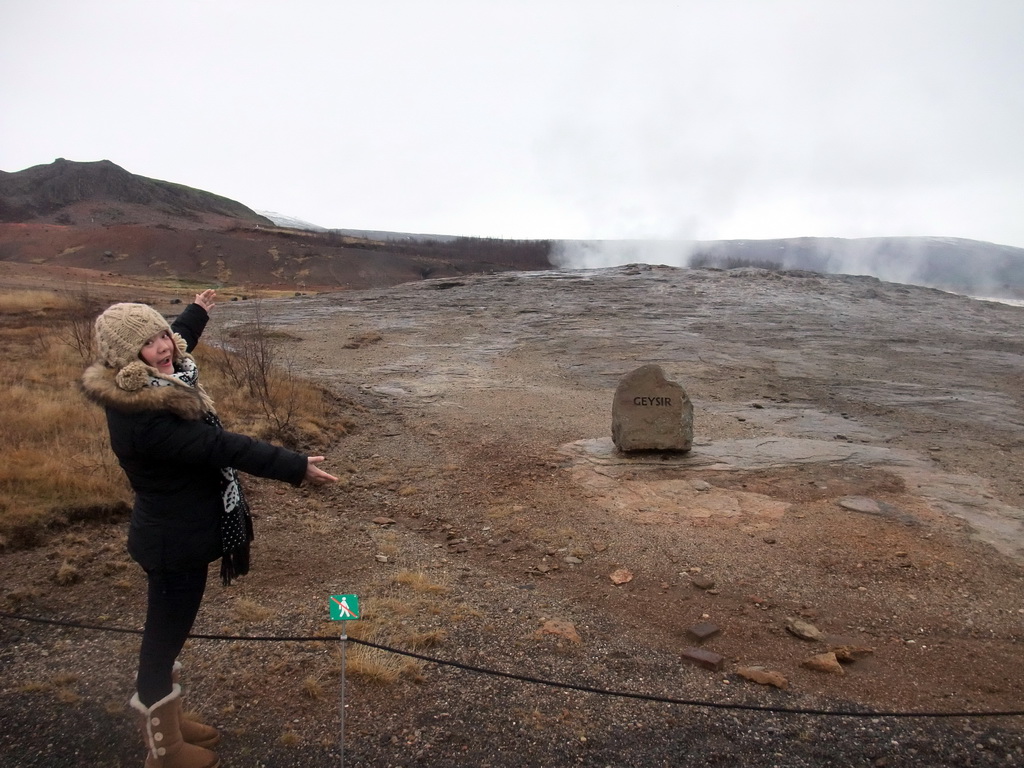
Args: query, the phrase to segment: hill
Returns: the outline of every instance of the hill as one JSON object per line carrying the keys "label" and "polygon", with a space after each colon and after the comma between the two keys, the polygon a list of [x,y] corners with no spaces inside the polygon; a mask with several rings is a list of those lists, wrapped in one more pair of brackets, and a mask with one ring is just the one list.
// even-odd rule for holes
{"label": "hill", "polygon": [[[30,266],[45,283],[68,279],[115,284],[157,278],[166,286],[203,284],[217,286],[225,296],[263,290],[309,291],[352,289],[391,285],[433,277],[451,277],[473,273],[550,268],[547,241],[509,241],[481,238],[405,238],[388,240],[328,231],[313,231],[283,227],[237,202],[183,185],[136,176],[108,161],[81,163],[61,159],[14,173],[0,172],[0,262]],[[25,280],[31,279],[26,270],[19,270]]]}
{"label": "hill", "polygon": [[182,185],[135,175],[107,160],[92,162],[75,162],[60,158],[51,164],[35,166],[16,173],[0,172],[0,222],[17,223],[49,223],[65,225],[122,225],[151,226],[186,222],[198,227],[216,227],[244,223],[272,226],[271,220],[230,199]]}

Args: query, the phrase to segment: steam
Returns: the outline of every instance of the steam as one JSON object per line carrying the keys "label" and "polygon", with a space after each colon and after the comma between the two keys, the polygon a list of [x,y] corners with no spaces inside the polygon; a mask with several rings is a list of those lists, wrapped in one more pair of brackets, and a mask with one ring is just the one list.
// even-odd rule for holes
{"label": "steam", "polygon": [[885,281],[937,288],[971,296],[1018,300],[1024,299],[1024,249],[959,238],[894,237],[852,239],[830,238],[799,238],[768,240],[735,240],[701,241],[686,240],[560,241],[553,246],[551,261],[555,266],[571,269],[596,269],[639,263],[685,268],[706,267],[726,269],[740,267],[811,271],[823,273],[872,276]]}
{"label": "steam", "polygon": [[688,267],[694,251],[694,241],[638,240],[597,240],[579,241],[555,241],[549,258],[554,266],[569,269],[600,269],[634,263],[654,264],[677,267]]}

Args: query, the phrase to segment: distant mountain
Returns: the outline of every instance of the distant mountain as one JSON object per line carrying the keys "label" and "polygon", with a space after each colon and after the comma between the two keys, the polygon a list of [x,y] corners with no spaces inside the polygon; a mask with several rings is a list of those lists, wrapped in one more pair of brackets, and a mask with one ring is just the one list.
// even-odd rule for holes
{"label": "distant mountain", "polygon": [[272,221],[274,225],[283,227],[316,232],[327,232],[327,228],[287,215],[274,212],[264,211],[258,211],[257,213]]}
{"label": "distant mountain", "polygon": [[800,270],[835,274],[868,275],[888,282],[920,285],[972,296],[1024,299],[1024,249],[968,239],[932,237],[896,237],[851,239],[807,237],[763,240],[677,241],[563,241],[556,243],[552,257],[555,265],[576,268],[615,266],[635,262],[694,268],[705,267],[724,269],[751,267],[778,270]]}
{"label": "distant mountain", "polygon": [[383,242],[408,242],[412,241],[441,243],[459,240],[458,236],[359,229],[343,228],[327,228],[287,215],[274,212],[259,211],[260,214],[270,219],[278,226],[316,232],[327,232],[343,236]]}
{"label": "distant mountain", "polygon": [[1024,297],[1024,249],[967,239],[931,237],[849,238],[803,238],[784,240],[746,241],[724,241],[708,244],[694,252],[689,264],[746,261],[754,262],[765,261],[785,268],[829,273],[874,276],[889,282],[926,286],[974,296]]}
{"label": "distant mountain", "polygon": [[57,224],[178,224],[202,226],[222,226],[229,221],[270,225],[274,222],[236,201],[179,184],[138,176],[107,160],[92,162],[75,162],[61,158],[50,164],[34,166],[18,172],[0,172],[0,222],[49,222]]}

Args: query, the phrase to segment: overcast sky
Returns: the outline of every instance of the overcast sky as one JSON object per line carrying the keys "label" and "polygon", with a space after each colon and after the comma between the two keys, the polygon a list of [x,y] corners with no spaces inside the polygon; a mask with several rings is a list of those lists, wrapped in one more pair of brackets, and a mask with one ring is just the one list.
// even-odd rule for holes
{"label": "overcast sky", "polygon": [[222,194],[258,210],[279,212],[327,227],[506,237],[694,239],[918,235],[965,237],[1024,247],[1024,0],[408,0],[236,1],[0,0],[0,170],[16,171],[62,158],[79,161],[110,160],[131,172]]}

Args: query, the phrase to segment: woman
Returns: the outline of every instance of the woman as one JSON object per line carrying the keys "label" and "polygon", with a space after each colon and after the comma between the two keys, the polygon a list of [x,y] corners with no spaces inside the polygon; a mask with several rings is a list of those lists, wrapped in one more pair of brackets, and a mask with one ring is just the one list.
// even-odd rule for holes
{"label": "woman", "polygon": [[177,657],[192,627],[204,593],[209,563],[220,558],[223,583],[248,571],[248,550],[252,535],[251,517],[234,470],[294,484],[336,482],[336,478],[316,467],[324,457],[310,457],[222,429],[211,400],[198,381],[198,370],[189,352],[196,346],[215,304],[216,294],[211,288],[197,295],[171,326],[160,313],[145,304],[121,303],[109,307],[95,320],[96,361],[83,373],[83,394],[105,408],[112,448],[136,495],[128,534],[128,551],[148,575],[147,614],[140,651],[136,693],[130,703],[140,715],[147,748],[146,768],[213,768],[220,763],[211,748],[220,740],[215,728],[182,719]]}

